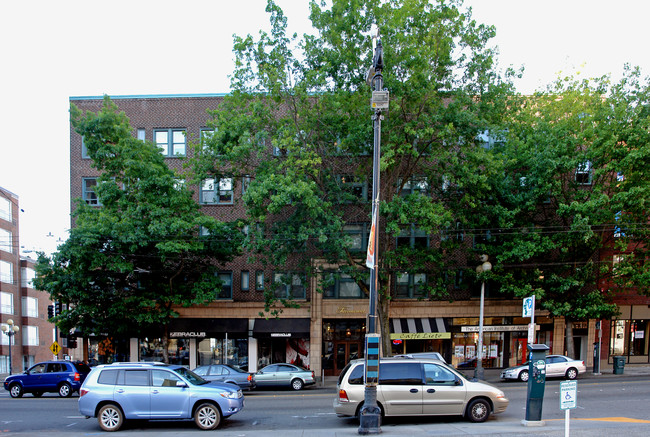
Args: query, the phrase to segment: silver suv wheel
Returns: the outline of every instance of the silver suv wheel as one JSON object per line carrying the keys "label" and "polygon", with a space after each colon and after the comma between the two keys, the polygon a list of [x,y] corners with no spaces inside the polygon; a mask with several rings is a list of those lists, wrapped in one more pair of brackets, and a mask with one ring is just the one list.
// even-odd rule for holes
{"label": "silver suv wheel", "polygon": [[107,404],[100,408],[98,415],[98,422],[101,428],[105,431],[117,431],[122,425],[124,420],[123,415],[121,409],[117,406],[113,404]]}

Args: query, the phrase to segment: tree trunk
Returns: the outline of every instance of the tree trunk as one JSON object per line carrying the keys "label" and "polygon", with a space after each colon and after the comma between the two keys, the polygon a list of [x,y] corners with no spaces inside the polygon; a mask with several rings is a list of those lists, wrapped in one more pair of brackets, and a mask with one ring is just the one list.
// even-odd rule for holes
{"label": "tree trunk", "polygon": [[565,319],[565,325],[566,347],[566,353],[568,357],[575,359],[575,348],[573,330],[573,321],[569,319]]}
{"label": "tree trunk", "polygon": [[163,362],[169,365],[169,328],[168,324],[165,324],[163,330],[162,342],[163,346]]}
{"label": "tree trunk", "polygon": [[390,338],[389,305],[389,299],[383,298],[379,300],[377,307],[378,311],[378,330],[382,337],[380,356],[385,357],[392,356],[392,343]]}

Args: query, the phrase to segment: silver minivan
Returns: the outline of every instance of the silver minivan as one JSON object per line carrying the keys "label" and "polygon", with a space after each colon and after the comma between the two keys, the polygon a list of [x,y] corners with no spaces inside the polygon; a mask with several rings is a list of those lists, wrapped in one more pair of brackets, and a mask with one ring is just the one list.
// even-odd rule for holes
{"label": "silver minivan", "polygon": [[[397,357],[380,359],[379,380],[377,388],[377,400],[383,416],[459,415],[473,422],[485,422],[490,414],[503,413],[506,409],[509,402],[502,391],[487,383],[469,380],[460,373],[440,360],[422,358]],[[337,385],[338,395],[334,402],[334,410],[338,416],[358,416],[363,403],[365,394],[364,375],[364,359],[350,361],[340,374]]]}

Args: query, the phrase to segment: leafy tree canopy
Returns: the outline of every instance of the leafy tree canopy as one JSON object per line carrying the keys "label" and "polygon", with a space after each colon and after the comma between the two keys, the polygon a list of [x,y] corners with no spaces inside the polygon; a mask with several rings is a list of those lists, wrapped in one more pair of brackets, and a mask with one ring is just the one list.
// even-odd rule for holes
{"label": "leafy tree canopy", "polygon": [[113,335],[138,333],[148,328],[166,326],[170,318],[177,316],[173,306],[205,303],[215,299],[221,284],[216,274],[219,265],[238,254],[243,236],[235,223],[223,223],[201,213],[192,193],[166,164],[160,151],[154,144],[135,139],[127,118],[106,96],[101,112],[84,114],[76,107],[71,105],[71,121],[75,129],[82,137],[94,167],[101,171],[95,190],[100,206],[92,206],[79,199],[73,213],[74,225],[67,240],[51,258],[41,255],[36,266],[36,287],[49,292],[53,300],[67,304],[67,310],[56,318],[56,323],[64,330],[76,328],[87,334],[109,333]]}

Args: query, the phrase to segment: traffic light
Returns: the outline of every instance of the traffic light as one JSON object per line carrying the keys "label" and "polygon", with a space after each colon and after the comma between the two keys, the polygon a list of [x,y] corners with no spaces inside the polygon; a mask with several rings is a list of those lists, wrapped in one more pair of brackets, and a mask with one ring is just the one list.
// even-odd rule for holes
{"label": "traffic light", "polygon": [[52,319],[53,318],[55,314],[54,313],[54,305],[48,305],[48,319]]}
{"label": "traffic light", "polygon": [[55,315],[57,315],[61,314],[61,302],[56,302],[55,305]]}

